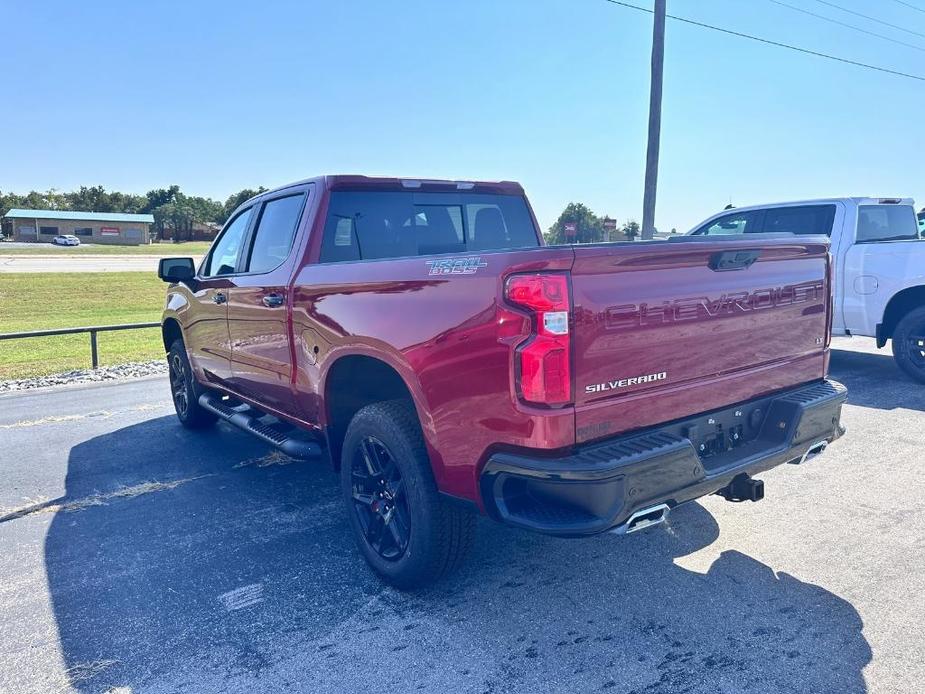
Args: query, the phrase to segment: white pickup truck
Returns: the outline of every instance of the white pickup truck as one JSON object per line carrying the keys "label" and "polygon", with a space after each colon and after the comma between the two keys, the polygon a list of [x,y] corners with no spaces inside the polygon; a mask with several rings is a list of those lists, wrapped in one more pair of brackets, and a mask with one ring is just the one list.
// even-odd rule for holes
{"label": "white pickup truck", "polygon": [[892,350],[897,363],[907,374],[918,381],[925,383],[925,238],[919,226],[912,199],[849,197],[758,205],[725,210],[709,218],[688,233],[694,235],[713,235],[767,233],[822,234],[830,237],[835,272],[834,283],[835,309],[832,329],[833,335],[857,335],[875,337],[879,348],[892,339]]}

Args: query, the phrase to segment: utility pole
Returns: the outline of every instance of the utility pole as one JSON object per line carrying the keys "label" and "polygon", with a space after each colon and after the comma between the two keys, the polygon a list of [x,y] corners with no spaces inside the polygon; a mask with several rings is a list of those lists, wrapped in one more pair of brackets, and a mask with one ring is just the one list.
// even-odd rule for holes
{"label": "utility pole", "polygon": [[666,14],[666,0],[655,0],[654,9],[653,41],[651,59],[651,77],[647,152],[644,191],[642,231],[642,239],[653,239],[659,156],[664,50],[664,37]]}

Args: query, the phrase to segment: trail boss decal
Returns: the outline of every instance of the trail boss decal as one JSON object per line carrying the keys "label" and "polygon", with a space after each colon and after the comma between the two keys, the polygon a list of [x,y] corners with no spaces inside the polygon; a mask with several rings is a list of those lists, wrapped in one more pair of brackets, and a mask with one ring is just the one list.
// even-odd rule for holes
{"label": "trail boss decal", "polygon": [[434,275],[457,274],[475,274],[479,268],[487,266],[487,263],[483,262],[480,256],[470,257],[452,258],[428,261],[425,262],[430,268],[429,274]]}
{"label": "trail boss decal", "polygon": [[585,386],[585,393],[590,394],[599,393],[656,381],[662,381],[667,379],[667,371],[617,380],[602,383],[589,385]]}

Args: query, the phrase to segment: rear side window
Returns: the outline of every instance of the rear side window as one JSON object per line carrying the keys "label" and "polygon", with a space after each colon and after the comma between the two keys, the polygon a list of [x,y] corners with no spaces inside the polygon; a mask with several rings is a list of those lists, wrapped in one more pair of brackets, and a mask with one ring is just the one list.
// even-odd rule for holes
{"label": "rear side window", "polygon": [[830,236],[835,216],[836,205],[824,205],[794,206],[770,208],[765,211],[765,219],[761,231],[769,233],[787,233],[805,235],[816,234]]}
{"label": "rear side window", "polygon": [[905,240],[915,240],[919,238],[918,225],[914,208],[908,205],[861,205],[858,209],[857,243],[868,243]]}
{"label": "rear side window", "polygon": [[536,231],[524,200],[521,196],[481,194],[360,191],[338,191],[331,194],[321,251],[321,262],[364,260],[527,247],[539,246]]}
{"label": "rear side window", "polygon": [[252,273],[261,273],[270,271],[280,266],[288,256],[292,247],[305,198],[304,193],[269,200],[264,205],[255,232],[246,271]]}
{"label": "rear side window", "polygon": [[757,231],[758,214],[753,211],[743,211],[730,213],[704,225],[694,233],[698,235],[727,235],[734,234],[753,233]]}

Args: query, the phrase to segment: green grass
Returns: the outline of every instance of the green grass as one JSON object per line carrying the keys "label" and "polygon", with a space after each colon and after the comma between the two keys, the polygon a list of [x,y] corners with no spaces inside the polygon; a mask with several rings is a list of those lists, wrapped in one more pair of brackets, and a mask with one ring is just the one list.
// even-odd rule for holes
{"label": "green grass", "polygon": [[181,243],[163,243],[135,246],[103,245],[84,245],[73,247],[56,246],[49,243],[37,243],[27,246],[0,243],[0,256],[7,255],[138,255],[167,257],[172,256],[186,256],[199,257],[204,256],[210,245],[208,241],[192,241]]}
{"label": "green grass", "polygon": [[[164,305],[166,285],[151,273],[125,272],[119,273],[24,273],[0,274],[0,333],[69,327],[159,321]],[[89,334],[71,335],[0,341],[0,380],[15,379],[90,367]],[[105,365],[160,358],[164,355],[159,329],[152,329],[98,333],[100,364]]]}

